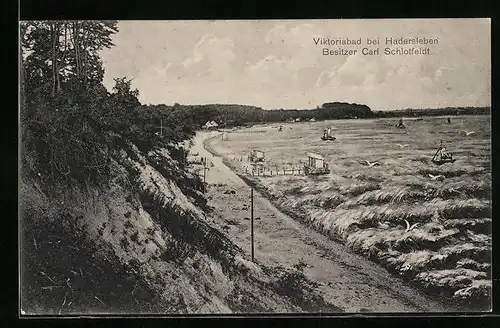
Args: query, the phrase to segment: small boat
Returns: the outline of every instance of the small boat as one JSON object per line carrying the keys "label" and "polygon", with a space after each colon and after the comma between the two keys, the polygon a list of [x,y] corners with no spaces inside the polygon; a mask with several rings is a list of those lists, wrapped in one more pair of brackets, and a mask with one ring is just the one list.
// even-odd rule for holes
{"label": "small boat", "polygon": [[437,165],[442,165],[448,163],[452,163],[456,161],[456,159],[454,159],[452,154],[447,152],[445,148],[441,142],[441,144],[436,153],[432,158],[432,162]]}
{"label": "small boat", "polygon": [[335,137],[331,135],[331,129],[329,126],[329,128],[324,130],[324,133],[322,137],[321,136],[321,140],[328,141],[333,141],[337,139]]}
{"label": "small boat", "polygon": [[453,163],[457,160],[455,159],[434,159],[432,160],[434,164],[439,165],[439,166],[447,163]]}
{"label": "small boat", "polygon": [[395,125],[396,127],[401,129],[405,129],[406,127],[403,123],[402,117],[396,125]]}

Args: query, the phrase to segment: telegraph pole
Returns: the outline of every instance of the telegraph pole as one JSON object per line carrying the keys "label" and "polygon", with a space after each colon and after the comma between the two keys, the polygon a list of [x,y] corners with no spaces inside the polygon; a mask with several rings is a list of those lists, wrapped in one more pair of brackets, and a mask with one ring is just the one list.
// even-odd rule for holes
{"label": "telegraph pole", "polygon": [[251,188],[251,254],[252,262],[254,262],[254,205],[253,198],[254,200],[253,193],[253,188]]}
{"label": "telegraph pole", "polygon": [[206,166],[206,157],[203,161],[203,193],[206,193],[206,171],[210,169]]}
{"label": "telegraph pole", "polygon": [[204,162],[204,167],[203,182],[203,187],[204,185],[203,189],[205,194],[206,192],[206,162]]}

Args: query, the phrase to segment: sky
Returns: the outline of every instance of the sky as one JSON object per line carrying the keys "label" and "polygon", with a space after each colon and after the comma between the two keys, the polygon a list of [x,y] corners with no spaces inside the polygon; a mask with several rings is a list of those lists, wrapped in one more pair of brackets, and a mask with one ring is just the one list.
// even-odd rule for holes
{"label": "sky", "polygon": [[[374,110],[460,106],[491,106],[491,52],[490,19],[402,20],[352,20],[300,20],[222,21],[118,21],[119,32],[113,36],[114,47],[102,51],[101,55],[105,68],[104,84],[110,91],[114,83],[113,78],[126,76],[132,80],[132,85],[140,91],[140,101],[145,104],[205,104],[224,103],[254,105],[265,109],[288,108],[313,108],[327,102],[343,102],[365,104]],[[386,37],[438,39],[435,45],[392,45],[391,49],[429,47],[428,55],[384,55]],[[362,45],[317,45],[313,40],[319,38],[362,40]],[[357,50],[355,55],[323,55],[323,48]],[[362,55],[361,50],[365,48],[379,49],[379,55]],[[366,38],[379,39],[379,45],[366,45]]]}

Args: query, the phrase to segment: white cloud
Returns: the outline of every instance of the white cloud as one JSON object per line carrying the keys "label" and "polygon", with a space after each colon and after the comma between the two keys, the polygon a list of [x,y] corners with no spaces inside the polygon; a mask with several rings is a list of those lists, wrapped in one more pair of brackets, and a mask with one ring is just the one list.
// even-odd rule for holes
{"label": "white cloud", "polygon": [[229,38],[218,38],[210,33],[202,37],[195,45],[191,54],[183,61],[182,65],[186,68],[188,68],[198,63],[205,61],[212,70],[218,70],[229,67],[229,66],[236,56],[233,51],[234,45],[233,41]]}

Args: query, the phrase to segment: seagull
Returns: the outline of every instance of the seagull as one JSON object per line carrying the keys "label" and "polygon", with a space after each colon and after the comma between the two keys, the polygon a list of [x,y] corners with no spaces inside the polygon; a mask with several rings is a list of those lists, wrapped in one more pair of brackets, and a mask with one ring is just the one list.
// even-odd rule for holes
{"label": "seagull", "polygon": [[403,144],[405,145],[397,144],[401,149],[407,147],[409,147],[409,144]]}
{"label": "seagull", "polygon": [[370,167],[378,166],[381,165],[377,162],[374,162],[372,163],[366,160],[363,162],[367,164],[366,165]]}
{"label": "seagull", "polygon": [[470,131],[470,132],[465,130],[461,130],[461,132],[464,132],[466,136],[467,136],[477,133],[474,131]]}
{"label": "seagull", "polygon": [[408,232],[412,230],[418,226],[419,224],[420,223],[416,223],[410,226],[410,224],[405,218],[404,220],[406,224],[406,228],[405,232]]}
{"label": "seagull", "polygon": [[445,176],[440,174],[441,175],[435,175],[429,174],[429,178],[430,176],[431,180],[435,181],[436,180],[444,180]]}
{"label": "seagull", "polygon": [[386,221],[382,223],[380,221],[378,224],[381,229],[382,228],[386,229],[390,227],[390,222]]}

